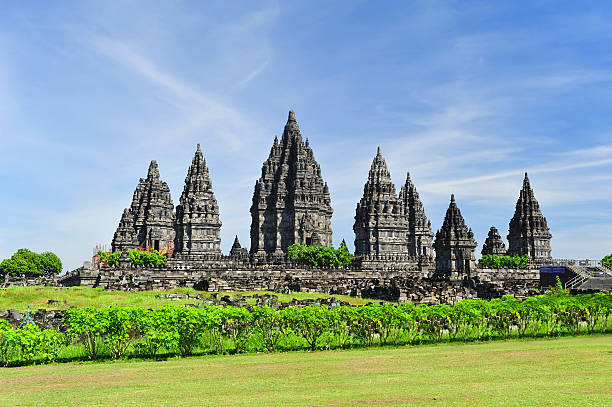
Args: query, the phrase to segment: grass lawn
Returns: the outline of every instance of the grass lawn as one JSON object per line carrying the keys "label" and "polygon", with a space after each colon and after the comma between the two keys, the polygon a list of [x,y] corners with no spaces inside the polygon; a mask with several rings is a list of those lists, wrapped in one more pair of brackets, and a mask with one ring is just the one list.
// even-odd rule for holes
{"label": "grass lawn", "polygon": [[295,406],[299,405],[324,406],[473,405],[525,405],[612,406],[612,335],[547,340],[512,341],[461,345],[447,345],[343,351],[309,352],[192,358],[163,361],[122,361],[111,363],[66,364],[0,369],[0,406]]}
{"label": "grass lawn", "polygon": [[[25,311],[30,303],[32,312],[40,308],[48,309],[66,309],[71,306],[81,307],[86,306],[102,307],[115,306],[138,306],[146,308],[156,308],[166,304],[198,304],[198,299],[182,299],[174,301],[167,299],[156,298],[158,294],[179,293],[201,294],[205,297],[210,297],[212,293],[198,291],[186,288],[179,288],[167,291],[144,291],[136,292],[114,291],[106,291],[101,288],[77,287],[55,287],[33,286],[31,287],[9,287],[0,289],[0,310],[13,309]],[[332,295],[316,293],[304,293],[298,292],[290,294],[282,294],[264,291],[245,292],[219,293],[220,296],[227,295],[233,296],[237,294],[245,296],[268,294],[278,295],[278,300],[282,302],[289,302],[294,298],[300,300],[332,297]],[[341,295],[335,295],[340,301],[344,301],[354,305],[362,305],[375,300],[371,300]],[[49,300],[59,301],[49,305]]]}

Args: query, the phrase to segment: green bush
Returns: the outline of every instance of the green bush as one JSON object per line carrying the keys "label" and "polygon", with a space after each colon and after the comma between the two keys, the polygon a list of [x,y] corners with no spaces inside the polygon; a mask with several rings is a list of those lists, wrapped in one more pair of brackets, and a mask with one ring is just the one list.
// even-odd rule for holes
{"label": "green bush", "polygon": [[[612,311],[612,295],[600,293],[572,296],[561,290],[552,294],[531,297],[523,301],[507,296],[489,301],[481,300],[463,300],[454,305],[381,304],[358,307],[346,306],[329,307],[314,305],[278,310],[267,306],[246,308],[207,306],[203,308],[171,306],[150,310],[135,307],[73,308],[67,310],[65,318],[68,337],[73,344],[82,348],[89,359],[120,358],[132,355],[143,357],[156,357],[165,349],[165,354],[186,356],[199,353],[227,354],[248,351],[309,350],[393,344],[397,345],[408,344],[488,340],[545,336],[590,334],[596,332],[609,332],[609,322]],[[56,361],[65,344],[65,335],[51,330],[42,331],[32,324],[14,330],[6,321],[0,320],[0,364],[5,365]]]}
{"label": "green bush", "polygon": [[[131,250],[127,252],[132,265],[143,266],[157,266],[165,264],[167,260],[167,255],[163,254],[156,250],[149,251]],[[107,252],[100,250],[98,252],[100,262],[112,266],[119,266],[119,260],[123,252]]]}
{"label": "green bush", "polygon": [[352,266],[355,257],[351,254],[343,241],[337,250],[332,247],[314,246],[309,246],[303,243],[297,243],[288,247],[288,253],[290,260],[298,263],[320,268],[332,268]]}
{"label": "green bush", "polygon": [[505,268],[526,269],[529,263],[529,258],[526,254],[522,256],[515,255],[513,256],[485,255],[484,254],[478,262],[478,268],[493,268],[497,269],[501,268]]}
{"label": "green bush", "polygon": [[612,254],[605,256],[602,260],[602,264],[610,268],[612,268]]}
{"label": "green bush", "polygon": [[46,252],[38,254],[27,249],[19,249],[11,258],[3,260],[0,264],[0,276],[9,275],[15,277],[30,277],[51,276],[61,273],[62,269],[62,264],[60,259],[52,252]]}

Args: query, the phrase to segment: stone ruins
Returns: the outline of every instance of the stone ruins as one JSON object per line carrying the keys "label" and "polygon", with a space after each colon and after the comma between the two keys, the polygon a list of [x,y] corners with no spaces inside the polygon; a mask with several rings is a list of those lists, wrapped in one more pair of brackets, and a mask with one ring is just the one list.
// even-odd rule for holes
{"label": "stone ruins", "polygon": [[[63,284],[100,286],[122,289],[146,289],[191,286],[209,290],[253,290],[257,289],[300,290],[375,296],[394,299],[427,300],[427,293],[438,292],[446,298],[471,298],[508,293],[528,294],[538,288],[537,266],[551,262],[550,233],[526,174],[513,217],[509,224],[508,251],[496,227],[491,227],[482,249],[482,254],[528,254],[533,266],[528,270],[477,270],[475,263],[476,242],[452,195],[442,226],[434,235],[417,190],[409,173],[398,194],[379,146],[370,168],[361,197],[356,206],[354,227],[356,260],[353,267],[337,270],[314,270],[302,265],[292,264],[287,255],[287,248],[293,243],[332,246],[332,209],[329,189],[324,179],[308,139],[303,140],[294,112],[290,111],[280,140],[275,137],[268,157],[262,165],[261,175],[255,184],[251,208],[250,249],[243,248],[236,237],[228,256],[221,252],[219,206],[215,197],[209,171],[199,144],[187,173],[183,192],[175,209],[167,184],[161,180],[157,161],[151,161],[146,178],[139,181],[130,206],[124,210],[112,241],[112,252],[123,251],[119,266],[82,267],[63,277]],[[147,268],[132,266],[125,252],[131,249],[158,250],[169,255],[165,266]]]}

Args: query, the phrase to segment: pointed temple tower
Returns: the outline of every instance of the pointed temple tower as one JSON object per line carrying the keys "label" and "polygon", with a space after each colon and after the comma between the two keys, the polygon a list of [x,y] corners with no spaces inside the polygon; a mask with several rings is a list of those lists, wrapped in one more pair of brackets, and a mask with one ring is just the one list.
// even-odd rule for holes
{"label": "pointed temple tower", "polygon": [[426,217],[424,209],[418,193],[411,179],[408,172],[405,184],[400,190],[399,199],[403,202],[405,214],[408,220],[408,232],[407,236],[408,242],[408,254],[412,256],[423,256],[433,258],[434,254],[433,247],[433,239],[434,235],[431,229],[431,224]]}
{"label": "pointed temple tower", "polygon": [[220,245],[220,236],[221,222],[219,218],[219,207],[213,192],[209,172],[199,143],[186,177],[184,189],[180,199],[180,203],[176,209],[176,234],[175,247],[178,252],[193,254],[221,254]]}
{"label": "pointed temple tower", "polygon": [[515,213],[509,224],[508,244],[509,244],[508,255],[516,255],[514,254],[522,255],[527,254],[533,263],[538,264],[552,261],[550,241],[552,237],[547,226],[547,222],[540,209],[531,187],[527,172],[525,176],[518,200],[517,200]]}
{"label": "pointed temple tower", "polygon": [[[133,195],[133,199],[130,209],[124,212],[112,243],[113,251],[134,249],[138,247],[159,250],[167,249],[172,250],[174,243],[174,207],[168,185],[161,180],[157,163],[154,159],[149,166],[147,178],[141,179]],[[129,234],[128,227],[131,222],[135,238]]]}
{"label": "pointed temple tower", "polygon": [[304,143],[293,111],[291,109],[280,143],[276,137],[268,158],[263,164],[261,176],[256,183],[250,212],[252,217],[251,230],[251,253],[259,257],[269,254],[284,255],[292,243],[305,243],[311,245],[331,246],[332,241],[331,217],[333,213],[328,186],[322,179],[320,165],[316,162],[308,141]]}
{"label": "pointed temple tower", "polygon": [[248,259],[248,250],[244,248],[242,248],[239,242],[238,237],[236,234],[234,242],[230,251],[230,257],[237,259]]}
{"label": "pointed temple tower", "polygon": [[504,243],[497,229],[492,226],[489,231],[481,252],[482,255],[497,255],[502,256],[506,255],[506,248]]}
{"label": "pointed temple tower", "polygon": [[355,255],[358,257],[403,254],[408,255],[408,225],[404,204],[397,195],[384,159],[379,146],[377,153],[372,163],[362,197],[356,208],[355,221],[353,228],[355,235]]}
{"label": "pointed temple tower", "polygon": [[475,269],[475,260],[474,251],[477,245],[472,230],[467,227],[458,207],[455,202],[454,195],[451,195],[451,201],[441,228],[436,234],[434,246],[436,253],[436,269],[435,273],[436,277],[440,277],[454,281],[462,280],[465,276],[469,276],[471,271]]}
{"label": "pointed temple tower", "polygon": [[135,230],[134,222],[134,218],[128,208],[125,208],[118,227],[114,235],[112,243],[112,252],[124,251],[133,249],[139,246]]}

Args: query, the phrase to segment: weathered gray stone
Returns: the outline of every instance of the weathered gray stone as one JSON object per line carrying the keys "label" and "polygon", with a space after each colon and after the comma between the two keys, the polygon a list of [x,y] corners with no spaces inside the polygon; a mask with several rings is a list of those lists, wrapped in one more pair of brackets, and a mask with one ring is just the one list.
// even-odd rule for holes
{"label": "weathered gray stone", "polygon": [[506,248],[504,243],[497,229],[492,226],[489,231],[481,252],[482,255],[497,255],[502,256],[506,255]]}
{"label": "weathered gray stone", "polygon": [[180,203],[176,209],[176,230],[175,251],[191,254],[214,253],[221,254],[220,243],[220,236],[221,222],[219,218],[219,207],[213,192],[209,172],[199,143],[196,152],[186,177],[184,189],[180,199]]}
{"label": "weathered gray stone", "polygon": [[477,245],[472,230],[467,227],[459,209],[456,204],[455,199],[453,194],[441,229],[436,234],[434,246],[436,251],[436,276],[454,281],[459,281],[470,276],[470,272],[475,269],[475,261],[474,250]]}
{"label": "weathered gray stone", "polygon": [[262,166],[262,175],[256,183],[251,210],[252,221],[251,226],[251,254],[260,259],[272,254],[283,257],[286,253],[289,245],[296,243],[301,243],[331,246],[332,240],[331,217],[333,213],[329,191],[326,183],[322,179],[320,166],[315,160],[308,141],[304,143],[293,111],[290,111],[280,143],[276,137],[269,156]]}
{"label": "weathered gray stone", "polygon": [[528,255],[532,264],[544,263],[552,261],[550,241],[552,237],[547,226],[547,222],[540,209],[531,186],[526,172],[525,176],[518,200],[517,200],[515,213],[509,224],[509,233],[507,237],[509,245],[508,252],[509,255]]}

